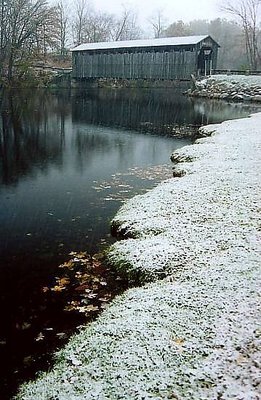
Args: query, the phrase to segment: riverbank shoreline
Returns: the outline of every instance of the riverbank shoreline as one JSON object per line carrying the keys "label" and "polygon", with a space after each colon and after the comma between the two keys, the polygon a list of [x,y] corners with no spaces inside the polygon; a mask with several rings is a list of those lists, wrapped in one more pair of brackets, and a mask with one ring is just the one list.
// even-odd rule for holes
{"label": "riverbank shoreline", "polygon": [[108,258],[118,271],[127,274],[130,278],[138,276],[144,286],[129,290],[114,300],[95,322],[81,329],[57,355],[57,362],[52,371],[45,373],[37,380],[22,387],[16,399],[121,399],[147,398],[160,399],[174,398],[179,399],[256,399],[259,392],[258,346],[260,342],[258,293],[260,282],[260,257],[258,245],[258,208],[260,204],[260,138],[261,112],[248,118],[229,121],[201,128],[205,137],[175,152],[173,159],[179,162],[175,168],[181,177],[169,179],[144,195],[137,196],[124,204],[112,222],[119,232],[124,232],[128,239],[120,241],[111,246]]}
{"label": "riverbank shoreline", "polygon": [[261,75],[213,75],[199,80],[193,80],[192,88],[188,89],[185,93],[187,96],[194,97],[222,100],[236,102],[255,103],[260,104],[261,100]]}

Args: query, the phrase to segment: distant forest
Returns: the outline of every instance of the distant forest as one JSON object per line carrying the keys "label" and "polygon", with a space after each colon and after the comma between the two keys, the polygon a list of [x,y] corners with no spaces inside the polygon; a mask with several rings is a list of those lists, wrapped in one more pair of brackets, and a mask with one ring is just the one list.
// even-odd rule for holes
{"label": "distant forest", "polygon": [[120,15],[116,15],[102,12],[93,8],[88,0],[77,0],[69,5],[65,0],[59,0],[53,3],[42,0],[0,0],[0,77],[4,76],[10,80],[26,76],[31,66],[37,62],[48,63],[56,63],[56,65],[70,65],[70,53],[69,49],[79,44],[89,42],[128,40],[141,38],[197,35],[208,34],[219,43],[218,69],[256,70],[261,68],[261,27],[259,15],[260,0],[228,0],[222,10],[227,12],[228,19],[220,18],[211,21],[205,20],[195,20],[188,23],[181,21],[175,21],[171,24],[167,23],[163,11],[154,11],[148,20],[145,28],[139,25],[137,12],[130,8],[122,7]]}
{"label": "distant forest", "polygon": [[162,33],[163,36],[181,36],[194,35],[209,34],[220,46],[218,56],[218,60],[217,69],[228,69],[245,70],[250,68],[247,55],[244,34],[243,30],[239,23],[231,20],[221,19],[219,18],[211,21],[201,20],[195,20],[188,23],[184,23],[181,21],[175,22],[169,26]]}

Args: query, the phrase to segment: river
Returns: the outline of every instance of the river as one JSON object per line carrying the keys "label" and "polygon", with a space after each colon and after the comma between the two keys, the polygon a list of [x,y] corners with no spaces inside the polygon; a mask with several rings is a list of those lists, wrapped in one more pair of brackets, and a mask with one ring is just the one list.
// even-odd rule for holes
{"label": "river", "polygon": [[[182,96],[181,92],[168,89],[113,89],[62,91],[29,90],[1,93],[0,104],[0,270],[1,275],[0,286],[0,346],[1,368],[0,399],[7,399],[15,392],[17,385],[26,379],[32,378],[39,369],[49,368],[50,360],[49,353],[63,344],[76,327],[87,320],[82,314],[65,312],[63,301],[46,295],[44,288],[53,284],[59,265],[72,257],[71,252],[79,253],[85,251],[91,255],[102,252],[114,240],[110,234],[110,221],[124,200],[151,188],[163,180],[172,177],[172,168],[169,158],[174,149],[190,144],[198,127],[205,124],[248,115],[250,109],[239,105],[190,99]],[[125,285],[120,282],[107,290],[117,293]]]}

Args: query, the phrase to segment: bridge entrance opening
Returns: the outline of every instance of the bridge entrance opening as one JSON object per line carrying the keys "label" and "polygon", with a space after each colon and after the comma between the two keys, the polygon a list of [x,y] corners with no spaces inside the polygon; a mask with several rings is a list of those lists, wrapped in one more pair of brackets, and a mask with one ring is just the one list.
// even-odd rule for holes
{"label": "bridge entrance opening", "polygon": [[213,56],[213,52],[212,48],[208,47],[203,47],[200,51],[198,57],[198,75],[205,76],[210,75],[213,67],[213,59],[212,54]]}

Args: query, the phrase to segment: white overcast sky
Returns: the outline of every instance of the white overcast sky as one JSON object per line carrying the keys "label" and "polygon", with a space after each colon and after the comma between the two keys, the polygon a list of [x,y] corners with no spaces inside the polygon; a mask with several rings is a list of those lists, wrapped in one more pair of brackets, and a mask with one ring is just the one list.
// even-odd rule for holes
{"label": "white overcast sky", "polygon": [[117,14],[122,10],[122,5],[124,5],[128,8],[129,6],[138,12],[139,20],[143,25],[153,12],[153,11],[161,9],[166,17],[168,22],[171,23],[178,20],[182,20],[186,22],[196,19],[202,19],[211,20],[220,17],[224,17],[224,14],[221,13],[219,9],[222,0],[130,0],[126,1],[122,0],[92,0],[92,3],[96,9],[102,10],[110,13]]}

